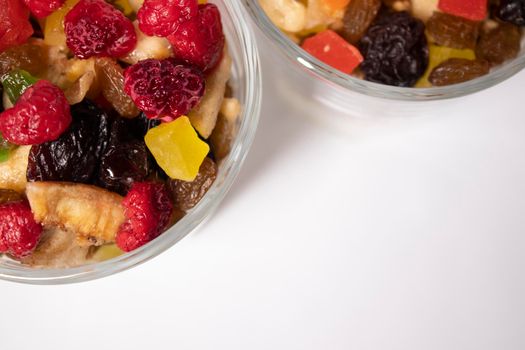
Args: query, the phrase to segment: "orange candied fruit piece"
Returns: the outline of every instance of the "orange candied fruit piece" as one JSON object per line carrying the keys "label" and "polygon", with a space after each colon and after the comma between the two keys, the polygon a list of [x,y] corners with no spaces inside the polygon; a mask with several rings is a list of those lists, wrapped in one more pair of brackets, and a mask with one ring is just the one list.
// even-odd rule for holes
{"label": "orange candied fruit piece", "polygon": [[349,43],[332,30],[325,30],[305,40],[302,46],[302,48],[313,56],[325,63],[345,73],[351,74],[357,66],[358,67],[363,60],[362,55],[356,47]]}
{"label": "orange candied fruit piece", "polygon": [[487,0],[439,0],[438,8],[442,11],[449,14],[465,18],[474,21],[481,21],[485,19],[487,15]]}

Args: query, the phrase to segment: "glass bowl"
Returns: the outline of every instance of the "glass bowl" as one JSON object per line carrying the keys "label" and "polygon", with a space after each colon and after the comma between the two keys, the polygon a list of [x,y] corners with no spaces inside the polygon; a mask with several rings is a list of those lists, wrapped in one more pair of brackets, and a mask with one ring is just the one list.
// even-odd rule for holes
{"label": "glass bowl", "polygon": [[243,107],[238,128],[238,133],[233,143],[231,152],[220,164],[218,176],[214,184],[200,203],[175,225],[153,241],[138,249],[113,259],[106,261],[73,268],[57,269],[37,269],[22,265],[9,259],[0,260],[0,279],[32,284],[60,284],[84,281],[104,277],[128,269],[144,262],[158,255],[172,246],[192,231],[214,212],[232,185],[242,165],[254,138],[260,113],[262,87],[258,53],[256,47],[252,30],[246,21],[247,17],[243,8],[238,2],[227,0],[212,0],[220,9],[229,49],[233,59],[232,77],[230,83],[235,97],[239,99]]}
{"label": "glass bowl", "polygon": [[[474,93],[489,88],[519,72],[525,65],[525,56],[524,43],[522,39],[522,49],[518,57],[494,69],[487,75],[464,83],[443,87],[421,88],[406,88],[390,86],[366,81],[343,73],[331,67],[312,56],[291,40],[276,26],[272,23],[259,4],[259,0],[242,0],[253,20],[265,37],[271,42],[270,50],[280,52],[276,55],[266,55],[266,59],[272,60],[272,67],[287,74],[276,74],[275,78],[280,80],[276,87],[282,87],[283,93],[289,94],[291,98],[300,99],[295,102],[303,108],[315,108],[318,103],[325,105],[349,115],[356,117],[401,116],[417,115],[433,105],[437,107],[457,103],[457,99],[451,99]],[[297,96],[291,96],[295,92]]]}

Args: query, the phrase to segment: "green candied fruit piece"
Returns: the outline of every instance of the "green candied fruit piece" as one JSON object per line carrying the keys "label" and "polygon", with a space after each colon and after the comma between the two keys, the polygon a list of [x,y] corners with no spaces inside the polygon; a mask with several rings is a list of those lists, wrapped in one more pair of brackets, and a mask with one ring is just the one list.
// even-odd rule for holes
{"label": "green candied fruit piece", "polygon": [[10,151],[5,149],[1,149],[0,147],[0,163],[6,162],[9,158],[9,155]]}
{"label": "green candied fruit piece", "polygon": [[14,104],[23,93],[29,87],[39,80],[26,71],[22,70],[13,70],[0,78],[5,91],[7,94],[11,102]]}
{"label": "green candied fruit piece", "polygon": [[7,140],[3,139],[2,135],[0,133],[0,163],[2,163],[8,160],[10,154],[17,146],[10,143]]}
{"label": "green candied fruit piece", "polygon": [[429,64],[427,69],[425,73],[415,85],[416,88],[427,88],[432,86],[428,79],[431,73],[438,65],[451,58],[462,58],[471,60],[475,60],[476,56],[474,51],[470,49],[456,49],[447,47],[439,46],[431,44],[429,47]]}

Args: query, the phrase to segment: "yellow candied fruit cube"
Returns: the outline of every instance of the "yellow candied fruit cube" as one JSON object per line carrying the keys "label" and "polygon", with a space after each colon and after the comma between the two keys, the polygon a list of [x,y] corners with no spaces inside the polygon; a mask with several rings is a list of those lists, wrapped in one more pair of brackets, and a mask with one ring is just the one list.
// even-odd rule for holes
{"label": "yellow candied fruit cube", "polygon": [[474,51],[470,49],[455,49],[447,47],[439,46],[431,44],[429,47],[429,65],[425,73],[421,79],[416,83],[415,88],[421,88],[432,87],[432,86],[428,79],[433,69],[440,64],[446,60],[450,58],[462,58],[472,60],[476,58]]}
{"label": "yellow candied fruit cube", "polygon": [[145,143],[159,165],[166,173],[171,178],[186,181],[194,181],[199,171],[200,166],[209,152],[209,146],[199,138],[197,133],[191,124],[188,116],[182,116],[169,123],[164,123],[156,127],[149,130],[145,137]]}
{"label": "yellow candied fruit cube", "polygon": [[46,18],[44,30],[44,41],[47,45],[51,46],[55,46],[66,47],[66,37],[64,31],[64,18],[69,11],[80,1],[78,0],[67,0],[62,7],[58,10],[54,12]]}
{"label": "yellow candied fruit cube", "polygon": [[207,0],[199,0],[199,2],[198,0],[199,4],[206,4],[207,2]]}

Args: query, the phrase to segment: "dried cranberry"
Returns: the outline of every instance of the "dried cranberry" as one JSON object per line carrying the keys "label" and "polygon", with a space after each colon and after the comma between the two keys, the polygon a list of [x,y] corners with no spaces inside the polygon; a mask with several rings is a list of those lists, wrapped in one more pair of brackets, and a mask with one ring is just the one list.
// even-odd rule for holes
{"label": "dried cranberry", "polygon": [[22,258],[32,253],[38,243],[42,234],[42,226],[35,221],[33,214],[29,205],[26,201],[19,201],[0,205],[0,253],[7,253],[17,258]]}
{"label": "dried cranberry", "polygon": [[125,208],[125,213],[127,218],[126,222],[122,225],[116,237],[116,244],[123,250],[128,252],[138,248],[152,240],[161,234],[166,229],[170,222],[173,209],[173,205],[169,197],[169,193],[164,184],[160,183],[144,182],[138,182],[134,184],[122,203]]}
{"label": "dried cranberry", "polygon": [[424,73],[428,65],[429,53],[423,22],[413,17],[406,12],[384,12],[369,29],[358,45],[364,58],[361,68],[365,75],[366,80],[384,84],[405,87],[413,86]]}
{"label": "dried cranberry", "polygon": [[65,0],[24,0],[24,2],[36,18],[43,18],[49,16],[53,12],[58,9],[64,4]]}
{"label": "dried cranberry", "polygon": [[137,13],[137,17],[140,29],[147,35],[165,37],[175,32],[178,28],[180,24],[191,19],[197,15],[198,11],[198,0],[145,0],[142,6]]}
{"label": "dried cranberry", "polygon": [[67,129],[71,122],[71,118],[70,107],[63,93],[59,88],[44,80],[40,80],[25,91],[19,99],[14,107],[5,111],[0,114],[0,131],[5,139],[12,143],[19,145],[34,145],[49,141],[55,140]]}
{"label": "dried cranberry", "polygon": [[132,22],[122,13],[112,6],[103,0],[80,0],[66,16],[64,22],[67,45],[77,57],[84,59],[95,56],[98,57],[111,57],[116,58],[124,55],[133,50],[137,42],[137,37]]}
{"label": "dried cranberry", "polygon": [[91,183],[94,175],[98,169],[99,160],[107,145],[108,137],[108,116],[91,102],[86,100],[70,108],[73,116],[73,121],[70,127],[58,140],[33,147],[30,152],[27,175],[28,181],[66,181],[78,183]]}
{"label": "dried cranberry", "polygon": [[124,73],[125,81],[125,91],[132,99],[138,107],[145,113],[148,118],[157,118],[169,121],[187,113],[197,105],[204,93],[205,87],[205,82],[204,77],[201,71],[195,67],[191,66],[172,58],[162,60],[158,60],[152,59],[144,60],[126,69]]}
{"label": "dried cranberry", "polygon": [[21,0],[0,0],[0,52],[1,52],[10,47],[24,43],[33,33],[33,29],[29,20],[29,11],[24,5]]}
{"label": "dried cranberry", "polygon": [[199,5],[199,12],[197,17],[180,25],[177,32],[167,37],[171,44],[175,57],[197,66],[204,71],[210,70],[216,66],[222,57],[223,50],[225,43],[225,38],[223,32],[220,13],[218,8],[213,4]]}

